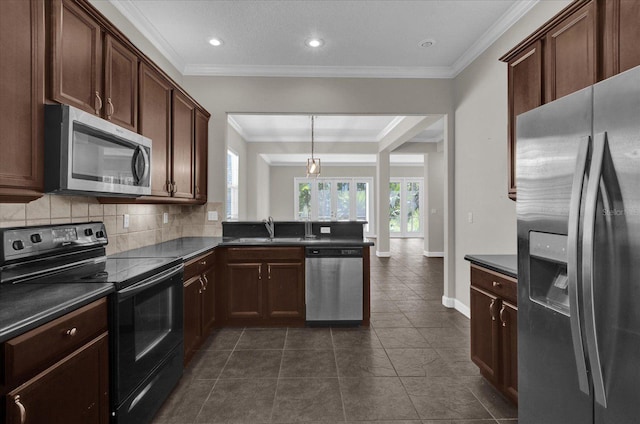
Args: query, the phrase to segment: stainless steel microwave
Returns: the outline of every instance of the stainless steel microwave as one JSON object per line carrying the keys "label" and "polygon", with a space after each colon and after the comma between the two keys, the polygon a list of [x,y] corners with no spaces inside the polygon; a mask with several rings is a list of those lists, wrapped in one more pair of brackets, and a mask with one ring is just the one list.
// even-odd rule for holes
{"label": "stainless steel microwave", "polygon": [[91,114],[68,105],[45,105],[45,191],[64,194],[83,194],[99,196],[137,197],[151,194],[150,178],[151,172],[152,143],[150,139]]}

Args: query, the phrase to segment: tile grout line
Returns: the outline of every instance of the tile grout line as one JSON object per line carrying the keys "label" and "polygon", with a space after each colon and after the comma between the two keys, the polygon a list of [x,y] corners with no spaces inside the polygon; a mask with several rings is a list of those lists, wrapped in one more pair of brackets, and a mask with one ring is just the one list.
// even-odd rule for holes
{"label": "tile grout line", "polygon": [[272,408],[269,417],[269,423],[273,422],[273,416],[276,405],[277,396],[278,392],[279,386],[284,360],[284,353],[287,340],[288,336],[289,329],[287,326],[285,333],[285,337],[281,351],[282,352],[281,356],[280,367],[279,365],[278,375],[276,379],[276,389],[274,393],[274,396],[272,404]]}
{"label": "tile grout line", "polygon": [[341,402],[344,421],[347,421],[345,401],[344,400],[340,378],[340,373],[337,358],[336,347],[334,342],[333,333],[333,329],[331,326],[329,329],[334,357],[334,361],[336,366],[336,375]]}

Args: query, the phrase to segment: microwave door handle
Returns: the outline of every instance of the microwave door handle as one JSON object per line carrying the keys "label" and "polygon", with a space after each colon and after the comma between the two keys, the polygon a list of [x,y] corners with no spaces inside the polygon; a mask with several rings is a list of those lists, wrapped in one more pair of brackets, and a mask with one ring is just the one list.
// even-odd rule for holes
{"label": "microwave door handle", "polygon": [[576,364],[579,387],[582,392],[588,395],[590,392],[582,334],[582,329],[580,323],[580,309],[578,291],[578,262],[580,218],[581,202],[589,151],[591,147],[591,136],[581,137],[577,156],[570,202],[567,253],[567,271],[570,306],[570,322],[572,341]]}
{"label": "microwave door handle", "polygon": [[603,165],[605,153],[607,146],[607,135],[603,133],[595,136],[591,163],[585,201],[582,254],[582,264],[583,288],[585,308],[585,337],[590,361],[594,392],[594,396],[597,403],[606,408],[607,402],[597,333],[596,324],[594,285],[594,263],[595,231],[597,212],[598,193],[602,191],[603,199],[607,203],[606,190],[601,190],[601,182],[603,174]]}
{"label": "microwave door handle", "polygon": [[146,179],[149,172],[149,158],[145,150],[142,146],[137,146],[134,153],[132,157],[132,172],[136,181],[137,186],[141,181],[143,181]]}

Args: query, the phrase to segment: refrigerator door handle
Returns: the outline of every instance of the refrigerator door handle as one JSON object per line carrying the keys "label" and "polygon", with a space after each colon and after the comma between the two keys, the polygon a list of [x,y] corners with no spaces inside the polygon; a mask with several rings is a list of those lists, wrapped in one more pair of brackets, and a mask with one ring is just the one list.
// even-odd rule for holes
{"label": "refrigerator door handle", "polygon": [[590,387],[587,372],[585,353],[582,338],[582,330],[580,322],[580,309],[578,293],[578,260],[580,215],[582,195],[589,150],[591,149],[591,136],[584,136],[580,141],[572,187],[568,224],[567,261],[568,292],[569,296],[571,332],[579,386],[580,390],[585,394],[590,395]]}
{"label": "refrigerator door handle", "polygon": [[583,234],[582,264],[583,286],[585,308],[585,336],[591,369],[594,391],[594,396],[597,403],[606,409],[607,405],[603,374],[598,344],[598,339],[596,331],[594,289],[594,244],[598,196],[603,170],[604,157],[607,144],[607,136],[605,132],[595,136],[585,202]]}

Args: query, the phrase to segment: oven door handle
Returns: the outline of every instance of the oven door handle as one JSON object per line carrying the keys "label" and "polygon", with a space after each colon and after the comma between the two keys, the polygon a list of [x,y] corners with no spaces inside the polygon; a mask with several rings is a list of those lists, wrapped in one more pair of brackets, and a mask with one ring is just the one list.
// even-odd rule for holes
{"label": "oven door handle", "polygon": [[117,292],[117,293],[121,299],[127,298],[133,296],[158,284],[162,283],[176,275],[180,274],[183,270],[183,264],[180,264],[160,273],[124,289]]}

